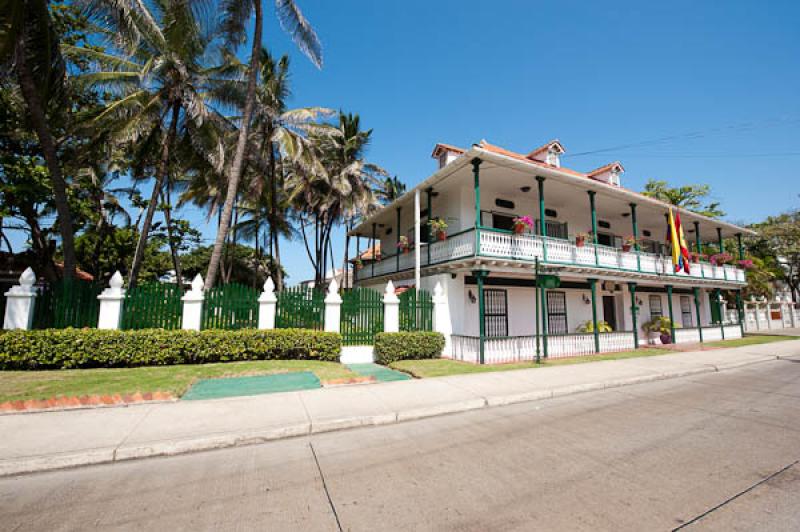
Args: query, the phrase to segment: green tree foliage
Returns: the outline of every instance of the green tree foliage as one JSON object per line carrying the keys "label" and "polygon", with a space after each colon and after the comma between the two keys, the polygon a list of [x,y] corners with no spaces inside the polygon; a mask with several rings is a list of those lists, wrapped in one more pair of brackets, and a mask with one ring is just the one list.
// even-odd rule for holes
{"label": "green tree foliage", "polygon": [[769,280],[776,279],[784,282],[790,290],[794,301],[800,301],[800,210],[795,210],[776,216],[770,216],[765,221],[750,226],[760,234],[748,246],[749,252],[760,264],[764,268],[765,275],[753,275],[758,269],[752,271],[749,277],[761,290],[753,290],[754,295],[772,296],[772,291],[766,289]]}
{"label": "green tree foliage", "polygon": [[690,185],[679,187],[670,187],[666,181],[650,179],[645,185],[644,191],[642,193],[646,196],[654,198],[669,204],[674,205],[705,216],[713,218],[719,218],[725,215],[725,212],[721,210],[719,202],[710,202],[706,203],[705,199],[710,193],[710,189],[709,185]]}

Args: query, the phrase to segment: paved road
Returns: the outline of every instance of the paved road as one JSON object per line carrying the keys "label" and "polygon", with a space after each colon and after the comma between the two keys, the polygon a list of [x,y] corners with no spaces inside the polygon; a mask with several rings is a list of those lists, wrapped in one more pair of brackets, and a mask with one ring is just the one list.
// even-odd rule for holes
{"label": "paved road", "polygon": [[352,430],[249,447],[0,479],[0,528],[8,530],[396,530],[674,530],[800,530],[800,359],[764,363],[733,371],[660,382],[381,427]]}

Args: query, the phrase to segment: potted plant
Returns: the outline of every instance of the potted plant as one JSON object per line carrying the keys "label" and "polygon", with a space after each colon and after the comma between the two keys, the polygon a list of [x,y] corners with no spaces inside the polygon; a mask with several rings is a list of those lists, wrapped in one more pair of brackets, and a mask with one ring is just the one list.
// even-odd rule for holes
{"label": "potted plant", "polygon": [[626,252],[629,252],[633,246],[635,246],[637,242],[636,238],[632,236],[626,236],[623,240],[622,246],[622,250]]}
{"label": "potted plant", "polygon": [[399,240],[397,244],[397,249],[401,251],[401,252],[405,254],[406,253],[410,250],[411,246],[410,242],[407,236],[400,236]]}
{"label": "potted plant", "polygon": [[752,259],[743,259],[736,262],[741,269],[746,270],[751,270],[755,267],[754,263]]}
{"label": "potted plant", "polygon": [[733,260],[733,256],[726,252],[722,252],[711,256],[709,260],[710,260],[711,264],[716,265],[723,265],[731,263]]}
{"label": "potted plant", "polygon": [[591,238],[591,233],[580,232],[575,234],[575,241],[576,247],[584,247],[585,242],[586,240]]}
{"label": "potted plant", "polygon": [[668,317],[664,316],[658,316],[642,324],[642,329],[648,336],[648,343],[655,344],[657,339],[660,339],[662,344],[667,344],[672,343],[671,331],[672,323]]}
{"label": "potted plant", "polygon": [[[594,333],[594,324],[592,320],[588,320],[579,326],[576,330],[580,333]],[[608,333],[613,332],[613,328],[605,321],[599,319],[597,323],[598,327],[597,328],[599,333]]]}
{"label": "potted plant", "polygon": [[698,263],[703,260],[704,260],[708,257],[707,256],[701,253],[695,252],[697,251],[694,251],[690,252],[690,259],[692,263]]}
{"label": "potted plant", "polygon": [[521,234],[526,231],[530,231],[533,226],[533,220],[528,216],[520,216],[513,219],[513,230],[515,234]]}
{"label": "potted plant", "polygon": [[363,262],[361,258],[359,257],[360,258],[356,258],[353,262],[354,266],[357,271],[362,269],[363,267]]}
{"label": "potted plant", "polygon": [[440,241],[445,241],[447,236],[446,232],[448,225],[443,219],[439,218],[433,218],[428,223],[430,227],[432,234]]}

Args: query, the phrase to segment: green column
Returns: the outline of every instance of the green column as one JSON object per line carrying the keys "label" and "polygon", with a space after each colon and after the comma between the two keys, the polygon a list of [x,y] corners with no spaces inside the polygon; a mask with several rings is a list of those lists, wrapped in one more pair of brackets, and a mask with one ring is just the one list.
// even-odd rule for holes
{"label": "green column", "polygon": [[401,207],[397,207],[396,214],[396,245],[396,250],[395,248],[396,256],[396,271],[400,271],[400,250],[399,245],[401,234]]}
{"label": "green column", "polygon": [[538,258],[535,258],[535,274],[537,280],[535,290],[536,325],[536,363],[539,364],[541,359],[540,354],[540,336],[541,332],[540,325],[540,289],[538,284],[539,268],[539,262]]}
{"label": "green column", "polygon": [[714,295],[718,311],[720,323],[721,336],[723,340],[725,339],[724,330],[724,315],[723,308],[721,302],[721,288],[714,288]]}
{"label": "green column", "polygon": [[480,228],[481,224],[480,201],[480,184],[479,167],[482,161],[477,158],[472,160],[474,183],[475,218],[475,255],[480,255]]}
{"label": "green column", "polygon": [[630,203],[631,212],[631,216],[633,236],[636,241],[634,247],[637,257],[637,270],[641,272],[640,249],[638,239],[638,228],[636,212],[636,203]]}
{"label": "green column", "polygon": [[595,352],[600,353],[599,333],[597,316],[596,297],[596,287],[597,279],[588,279],[591,289],[592,320],[593,322],[593,331],[595,347]]}
{"label": "green column", "polygon": [[700,342],[703,343],[703,334],[700,316],[700,302],[699,297],[700,289],[696,287],[693,288],[694,300],[696,315],[697,325],[699,333]]}
{"label": "green column", "polygon": [[592,239],[594,247],[594,252],[596,265],[599,265],[599,261],[598,257],[597,246],[598,242],[597,238],[597,221],[595,200],[596,192],[594,191],[588,191],[590,202]]}
{"label": "green column", "polygon": [[696,251],[698,254],[702,254],[702,245],[701,241],[699,223],[698,221],[694,221],[695,234],[696,238]]}
{"label": "green column", "polygon": [[744,248],[742,239],[742,235],[741,233],[737,233],[736,235],[738,246],[739,260],[744,260],[745,258]]}
{"label": "green column", "polygon": [[537,176],[536,178],[538,185],[539,206],[540,228],[540,234],[542,238],[543,248],[543,258],[546,263],[547,260],[547,244],[546,240],[547,232],[546,230],[544,190],[544,184],[545,178],[541,176]]}
{"label": "green column", "polygon": [[675,338],[675,331],[673,309],[673,285],[666,285],[668,300],[668,308],[670,323],[670,331],[671,339],[672,343],[676,343]]}
{"label": "green column", "polygon": [[376,246],[376,225],[374,222],[372,225],[372,252],[371,273],[371,277],[374,277],[374,271],[375,263],[377,259]]}
{"label": "green column", "polygon": [[737,314],[740,328],[742,337],[744,336],[744,325],[743,327],[744,316],[742,296],[742,290],[740,289],[736,291],[736,298]]}
{"label": "green column", "polygon": [[638,332],[637,313],[638,307],[636,304],[636,286],[637,286],[635,282],[629,282],[628,284],[631,300],[631,308],[632,320],[634,339],[634,348],[638,350],[639,344],[638,336]]}
{"label": "green column", "polygon": [[426,188],[427,206],[427,213],[428,227],[427,232],[428,236],[427,255],[427,264],[430,265],[431,260],[431,247],[433,240],[432,229],[430,223],[433,219],[432,212],[432,188]]}
{"label": "green column", "polygon": [[485,308],[484,285],[485,278],[488,277],[489,272],[484,270],[476,270],[471,273],[476,277],[478,294],[479,310],[479,363],[484,365],[485,361],[484,353],[485,333]]}
{"label": "green column", "polygon": [[[548,314],[546,296],[546,288],[540,287],[540,292],[542,311],[542,343],[544,358],[548,358]],[[537,279],[537,285],[538,283],[538,277]]]}
{"label": "green column", "polygon": [[718,240],[719,250],[720,254],[725,252],[724,244],[722,236],[722,230],[718,226],[717,230]]}

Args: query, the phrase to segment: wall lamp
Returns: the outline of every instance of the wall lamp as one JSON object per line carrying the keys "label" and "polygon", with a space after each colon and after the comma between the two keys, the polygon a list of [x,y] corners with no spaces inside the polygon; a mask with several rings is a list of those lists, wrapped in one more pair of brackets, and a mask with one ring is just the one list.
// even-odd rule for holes
{"label": "wall lamp", "polygon": [[468,297],[470,301],[471,304],[475,304],[477,300],[475,295],[474,294],[471,289],[469,290],[468,291]]}
{"label": "wall lamp", "polygon": [[586,294],[582,294],[582,299],[584,304],[590,304],[591,300],[590,299]]}

